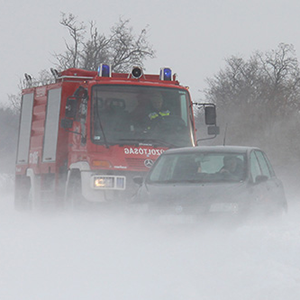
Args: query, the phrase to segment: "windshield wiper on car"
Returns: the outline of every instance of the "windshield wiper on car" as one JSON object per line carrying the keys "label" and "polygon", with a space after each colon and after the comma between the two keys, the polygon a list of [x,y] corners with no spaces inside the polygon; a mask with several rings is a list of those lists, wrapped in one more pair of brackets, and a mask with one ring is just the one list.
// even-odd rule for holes
{"label": "windshield wiper on car", "polygon": [[199,178],[195,179],[173,179],[165,180],[153,181],[149,181],[149,183],[168,184],[172,184],[177,183],[175,184],[183,183],[181,184],[190,183],[202,183],[215,182],[210,180],[209,180],[206,178]]}
{"label": "windshield wiper on car", "polygon": [[155,184],[175,184],[185,182],[181,180],[160,180],[158,181],[150,181],[146,183]]}

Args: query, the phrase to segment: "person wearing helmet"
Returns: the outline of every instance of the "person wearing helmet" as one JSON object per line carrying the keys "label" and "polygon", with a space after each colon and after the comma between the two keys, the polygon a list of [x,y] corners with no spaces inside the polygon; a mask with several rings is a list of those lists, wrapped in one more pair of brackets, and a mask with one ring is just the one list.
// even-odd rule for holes
{"label": "person wearing helmet", "polygon": [[170,111],[164,108],[164,101],[162,96],[160,93],[156,93],[151,97],[150,102],[150,112],[148,115],[149,120],[153,121],[154,120],[167,117],[170,115]]}

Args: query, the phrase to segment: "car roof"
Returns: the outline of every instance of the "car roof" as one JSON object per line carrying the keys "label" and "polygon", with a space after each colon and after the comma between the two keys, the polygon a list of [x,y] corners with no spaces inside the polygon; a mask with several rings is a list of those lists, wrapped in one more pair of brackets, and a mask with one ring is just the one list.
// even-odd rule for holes
{"label": "car roof", "polygon": [[193,147],[188,147],[172,149],[167,150],[162,154],[166,155],[170,154],[191,153],[207,152],[214,153],[231,153],[238,154],[243,153],[248,153],[252,150],[258,150],[262,151],[262,150],[256,147],[242,146],[197,146]]}

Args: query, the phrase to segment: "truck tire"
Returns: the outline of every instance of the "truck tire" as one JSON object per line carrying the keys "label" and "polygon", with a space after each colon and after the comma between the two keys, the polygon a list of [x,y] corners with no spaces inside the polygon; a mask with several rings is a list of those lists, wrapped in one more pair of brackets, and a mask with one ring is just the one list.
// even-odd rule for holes
{"label": "truck tire", "polygon": [[15,189],[14,206],[15,210],[20,211],[27,211],[32,209],[32,194],[31,181],[29,177],[24,175],[25,176],[17,176],[15,182]]}
{"label": "truck tire", "polygon": [[65,205],[68,211],[69,210],[73,210],[79,208],[79,207],[83,200],[82,191],[81,177],[80,170],[72,170],[70,174],[69,180],[67,184],[66,190],[65,201]]}

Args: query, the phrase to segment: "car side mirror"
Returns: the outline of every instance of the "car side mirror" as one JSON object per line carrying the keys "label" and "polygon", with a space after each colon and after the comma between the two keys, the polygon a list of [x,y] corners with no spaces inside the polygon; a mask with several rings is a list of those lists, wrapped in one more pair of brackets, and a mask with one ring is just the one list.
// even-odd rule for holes
{"label": "car side mirror", "polygon": [[264,175],[260,175],[256,176],[255,180],[255,184],[260,184],[258,183],[266,182],[268,179],[268,177]]}
{"label": "car side mirror", "polygon": [[143,184],[144,178],[141,176],[137,176],[133,177],[134,184],[135,183],[140,186]]}

